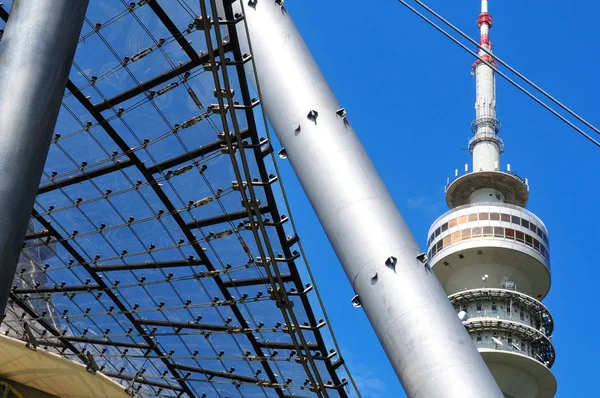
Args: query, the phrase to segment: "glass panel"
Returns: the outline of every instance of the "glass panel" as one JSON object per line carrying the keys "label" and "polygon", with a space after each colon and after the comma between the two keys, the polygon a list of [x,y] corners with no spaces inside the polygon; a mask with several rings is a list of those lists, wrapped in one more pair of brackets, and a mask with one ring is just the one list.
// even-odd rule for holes
{"label": "glass panel", "polygon": [[482,234],[482,228],[480,227],[476,227],[472,229],[472,237],[480,237]]}
{"label": "glass panel", "polygon": [[508,214],[501,214],[501,221],[506,222],[510,222],[510,215]]}
{"label": "glass panel", "polygon": [[462,240],[470,239],[471,237],[471,230],[469,229],[467,229],[462,231]]}
{"label": "glass panel", "polygon": [[469,223],[470,222],[478,221],[478,214],[476,213],[472,214],[469,214],[468,219]]}
{"label": "glass panel", "polygon": [[506,228],[505,230],[505,234],[506,238],[514,239],[515,237],[515,231],[514,229]]}
{"label": "glass panel", "polygon": [[467,217],[466,215],[464,216],[460,216],[458,219],[458,225],[467,223]]}
{"label": "glass panel", "polygon": [[461,238],[461,232],[456,232],[451,235],[451,240],[452,244],[454,244],[460,242]]}
{"label": "glass panel", "polygon": [[524,219],[521,220],[521,225],[526,228],[529,228],[529,221]]}
{"label": "glass panel", "polygon": [[485,237],[489,237],[493,236],[493,227],[492,227],[486,226],[488,227],[483,227],[483,236]]}
{"label": "glass panel", "polygon": [[540,243],[537,239],[533,239],[534,248],[538,251],[540,251]]}
{"label": "glass panel", "polygon": [[516,216],[512,216],[511,219],[512,217],[512,222],[513,224],[517,224],[520,225],[521,218],[520,220],[520,218]]}
{"label": "glass panel", "polygon": [[490,220],[497,221],[501,220],[500,219],[500,214],[498,213],[490,213]]}
{"label": "glass panel", "polygon": [[533,246],[533,238],[529,235],[525,235],[525,243],[530,246]]}
{"label": "glass panel", "polygon": [[440,228],[437,228],[435,232],[435,237],[438,237],[439,236],[441,232]]}
{"label": "glass panel", "polygon": [[450,236],[446,236],[443,240],[443,246],[446,247],[450,245],[451,243],[451,238]]}
{"label": "glass panel", "polygon": [[437,247],[437,249],[438,251],[442,249],[443,247],[443,241],[441,240],[439,241],[438,241],[436,245]]}
{"label": "glass panel", "polygon": [[530,227],[529,227],[531,231],[534,231],[532,232],[537,233],[537,227],[534,223],[530,223]]}
{"label": "glass panel", "polygon": [[444,223],[441,227],[441,231],[444,232],[448,230],[448,223]]}
{"label": "glass panel", "polygon": [[489,213],[480,213],[479,216],[479,220],[489,220]]}
{"label": "glass panel", "polygon": [[457,221],[454,217],[454,219],[450,220],[448,224],[449,226],[449,228],[453,228],[453,227],[457,226]]}
{"label": "glass panel", "polygon": [[504,228],[500,227],[494,227],[494,236],[497,237],[503,238],[504,236]]}
{"label": "glass panel", "polygon": [[516,240],[523,243],[524,241],[524,233],[519,231],[515,231],[516,236]]}

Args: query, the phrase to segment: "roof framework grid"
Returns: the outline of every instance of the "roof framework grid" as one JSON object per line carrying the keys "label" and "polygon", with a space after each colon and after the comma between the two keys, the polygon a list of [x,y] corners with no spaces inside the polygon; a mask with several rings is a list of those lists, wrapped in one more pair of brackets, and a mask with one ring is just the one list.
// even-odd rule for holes
{"label": "roof framework grid", "polygon": [[[2,333],[79,362],[118,381],[128,392],[146,397],[180,396],[199,397],[346,397],[361,396],[348,381],[349,375],[312,285],[307,278],[307,268],[276,171],[273,143],[261,136],[261,105],[249,87],[243,68],[253,57],[241,53],[235,26],[244,22],[243,16],[234,15],[229,2],[224,2],[225,19],[218,19],[216,1],[154,1],[90,3],[15,278],[6,315],[0,327]],[[0,19],[9,19],[10,2],[0,7]]]}

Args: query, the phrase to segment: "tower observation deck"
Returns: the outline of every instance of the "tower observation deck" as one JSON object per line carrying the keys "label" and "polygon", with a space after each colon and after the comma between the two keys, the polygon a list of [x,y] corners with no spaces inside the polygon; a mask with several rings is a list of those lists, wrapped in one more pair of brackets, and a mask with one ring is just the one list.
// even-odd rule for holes
{"label": "tower observation deck", "polygon": [[427,242],[430,264],[505,396],[515,398],[553,397],[557,389],[556,381],[550,370],[554,362],[555,352],[551,339],[554,327],[552,316],[541,301],[548,293],[551,282],[550,253],[548,232],[543,222],[535,215],[524,208],[528,202],[529,188],[527,181],[510,172],[510,165],[501,170],[500,157],[505,145],[499,136],[501,124],[496,117],[495,61],[491,53],[493,48],[488,34],[494,22],[488,10],[488,0],[482,0],[482,11],[477,20],[481,33],[479,58],[473,65],[476,78],[476,119],[472,124],[473,136],[469,142],[469,149],[473,157],[472,171],[466,166],[464,175],[459,176],[446,187],[446,200],[450,210],[437,219],[430,228]]}

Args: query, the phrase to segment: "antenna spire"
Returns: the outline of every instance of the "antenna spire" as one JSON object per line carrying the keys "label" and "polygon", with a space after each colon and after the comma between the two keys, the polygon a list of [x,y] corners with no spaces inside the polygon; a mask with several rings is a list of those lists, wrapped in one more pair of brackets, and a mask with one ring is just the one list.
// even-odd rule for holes
{"label": "antenna spire", "polygon": [[469,148],[473,156],[473,171],[499,171],[499,157],[505,147],[498,135],[500,128],[500,124],[496,117],[496,92],[495,69],[498,65],[491,54],[492,46],[489,36],[490,29],[493,25],[493,20],[488,10],[488,0],[481,0],[481,12],[477,20],[481,35],[479,55],[483,62],[478,58],[473,65],[476,78],[476,119],[471,126],[474,136],[470,141]]}

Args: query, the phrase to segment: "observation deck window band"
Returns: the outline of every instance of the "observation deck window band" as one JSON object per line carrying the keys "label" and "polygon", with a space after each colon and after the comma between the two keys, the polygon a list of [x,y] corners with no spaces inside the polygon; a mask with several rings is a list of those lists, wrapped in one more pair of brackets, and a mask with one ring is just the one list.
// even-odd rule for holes
{"label": "observation deck window band", "polygon": [[[430,245],[433,240],[443,232],[449,229],[468,222],[485,221],[491,220],[492,221],[500,221],[520,225],[534,232],[549,246],[549,240],[545,232],[533,222],[510,214],[494,212],[489,213],[485,212],[486,213],[469,213],[467,219],[465,219],[465,215],[453,218],[436,229],[434,233],[431,234],[427,244]],[[498,213],[500,218],[498,220]]]}
{"label": "observation deck window band", "polygon": [[[528,247],[541,254],[550,266],[550,254],[548,249],[539,241],[533,237],[520,231],[508,228],[500,227],[475,227],[457,231],[460,232],[460,241],[452,241],[452,236],[443,238],[431,244],[431,248],[428,253],[429,258],[433,258],[436,254],[453,245],[471,239],[506,239],[520,243]],[[500,236],[501,230],[504,230],[504,236]]]}

